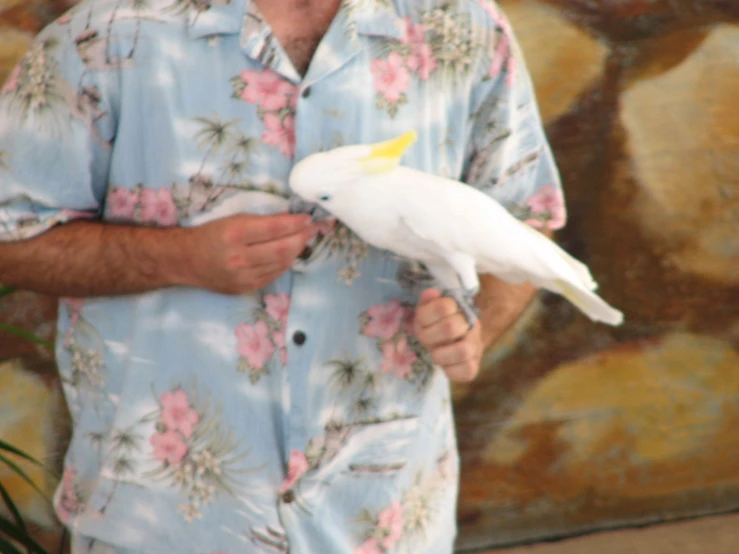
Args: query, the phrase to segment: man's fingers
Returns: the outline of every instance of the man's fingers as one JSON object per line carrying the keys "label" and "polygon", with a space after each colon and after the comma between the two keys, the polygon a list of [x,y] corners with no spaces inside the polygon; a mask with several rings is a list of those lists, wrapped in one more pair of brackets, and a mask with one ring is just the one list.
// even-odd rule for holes
{"label": "man's fingers", "polygon": [[465,318],[459,313],[455,314],[435,321],[432,325],[424,327],[421,323],[416,332],[418,339],[428,347],[433,348],[439,346],[453,343],[465,337],[469,331],[469,325]]}
{"label": "man's fingers", "polygon": [[475,379],[479,372],[479,364],[475,361],[468,361],[444,367],[444,371],[450,381],[459,382],[469,382]]}
{"label": "man's fingers", "polygon": [[422,296],[416,309],[415,321],[419,330],[425,328],[435,325],[445,319],[455,315],[459,312],[459,307],[454,299],[446,297],[441,297],[440,292],[436,298],[431,299],[425,303],[421,302],[428,291],[424,291]]}
{"label": "man's fingers", "polygon": [[233,221],[227,230],[225,238],[231,245],[244,244],[254,245],[261,243],[266,243],[298,234],[311,227],[311,217],[306,214],[292,214],[287,213],[269,216],[245,215]]}
{"label": "man's fingers", "polygon": [[292,234],[278,239],[251,245],[245,249],[242,255],[246,265],[254,267],[274,263],[290,263],[296,259],[298,255],[302,252],[313,231],[310,228],[301,232]]}
{"label": "man's fingers", "polygon": [[432,301],[442,297],[442,293],[436,289],[425,289],[420,296],[417,303],[418,307],[425,305]]}
{"label": "man's fingers", "polygon": [[273,275],[276,277],[288,270],[293,264],[281,262],[277,262],[273,263],[265,264],[251,269],[250,274],[254,279],[259,279]]}
{"label": "man's fingers", "polygon": [[460,341],[455,343],[442,346],[435,348],[431,351],[432,357],[435,363],[445,368],[464,363],[475,361],[479,356],[479,351],[475,342],[471,341]]}

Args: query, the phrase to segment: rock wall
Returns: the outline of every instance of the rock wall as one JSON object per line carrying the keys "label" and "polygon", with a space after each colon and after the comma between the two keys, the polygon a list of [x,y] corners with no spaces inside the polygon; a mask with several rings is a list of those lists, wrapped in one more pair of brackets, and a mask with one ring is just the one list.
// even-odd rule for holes
{"label": "rock wall", "polygon": [[[561,299],[542,294],[505,338],[488,351],[482,376],[472,385],[454,389],[464,470],[460,504],[460,547],[469,548],[541,539],[604,528],[739,508],[739,442],[734,438],[739,416],[739,116],[734,100],[739,92],[739,4],[718,0],[540,0],[503,0],[502,5],[511,18],[528,59],[548,131],[565,183],[571,222],[556,240],[591,266],[605,298],[625,312],[628,322],[618,330],[592,324]],[[0,436],[51,460],[64,440],[64,416],[51,370],[25,369],[16,363],[0,365]],[[4,78],[37,31],[67,7],[62,1],[0,0],[0,81]],[[23,292],[0,300],[0,320],[16,324],[49,338],[53,335],[54,299]],[[51,360],[45,350],[0,333],[0,359]],[[48,517],[21,484],[8,483],[40,524]],[[30,401],[11,400],[21,391]]]}

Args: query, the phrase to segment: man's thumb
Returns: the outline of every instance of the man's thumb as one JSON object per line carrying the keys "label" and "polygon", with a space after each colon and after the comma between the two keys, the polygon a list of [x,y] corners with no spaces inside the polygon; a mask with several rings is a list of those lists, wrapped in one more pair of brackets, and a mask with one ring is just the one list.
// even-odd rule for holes
{"label": "man's thumb", "polygon": [[419,298],[418,303],[419,306],[428,303],[441,297],[442,293],[436,289],[431,288],[423,291]]}

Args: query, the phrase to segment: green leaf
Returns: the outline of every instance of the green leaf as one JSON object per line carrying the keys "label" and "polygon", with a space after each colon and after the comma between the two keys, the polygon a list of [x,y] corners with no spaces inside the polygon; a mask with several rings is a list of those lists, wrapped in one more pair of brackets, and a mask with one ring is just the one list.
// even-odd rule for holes
{"label": "green leaf", "polygon": [[11,453],[32,462],[37,465],[45,469],[46,469],[45,465],[41,462],[35,459],[35,458],[1,439],[0,440],[0,449]]}
{"label": "green leaf", "polygon": [[0,298],[11,294],[17,290],[13,287],[2,285],[0,285]]}
{"label": "green leaf", "polygon": [[54,350],[54,344],[32,333],[10,324],[0,322],[0,330],[1,330],[14,335],[43,346],[51,350]]}
{"label": "green leaf", "polygon": [[[12,539],[26,547],[28,553],[39,554],[50,554],[40,545],[24,530],[20,529],[9,521],[7,518],[0,516],[0,531]],[[18,550],[16,549],[8,552],[18,552]],[[6,552],[4,549],[2,552]]]}
{"label": "green leaf", "polygon": [[46,493],[42,491],[40,487],[15,463],[4,455],[0,454],[0,462],[4,462],[6,464],[39,493],[47,502],[52,503],[46,494]]}
{"label": "green leaf", "polygon": [[3,500],[5,504],[15,520],[18,527],[20,529],[24,532],[26,532],[26,528],[25,523],[20,513],[12,499],[4,486],[0,483],[0,495],[2,495]]}
{"label": "green leaf", "polygon": [[7,554],[24,554],[15,547],[12,543],[5,539],[0,534],[0,552]]}

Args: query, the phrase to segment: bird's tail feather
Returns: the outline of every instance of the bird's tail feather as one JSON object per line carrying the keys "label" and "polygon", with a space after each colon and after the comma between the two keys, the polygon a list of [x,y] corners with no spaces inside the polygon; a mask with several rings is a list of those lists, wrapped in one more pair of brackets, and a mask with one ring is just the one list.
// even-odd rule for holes
{"label": "bird's tail feather", "polygon": [[556,284],[559,290],[553,291],[559,293],[591,319],[595,321],[600,321],[615,326],[620,325],[623,321],[623,314],[611,306],[591,290],[581,289],[562,279],[557,279]]}
{"label": "bird's tail feather", "polygon": [[572,268],[576,273],[585,287],[591,291],[597,290],[598,286],[597,282],[594,279],[588,267],[584,264],[567,253],[566,251],[562,250],[562,257]]}
{"label": "bird's tail feather", "polygon": [[597,290],[598,286],[589,269],[586,265],[575,258],[558,245],[542,234],[524,222],[519,222],[528,232],[535,236],[537,241],[546,242],[548,247],[555,246],[560,258],[570,266],[585,287],[592,291]]}

